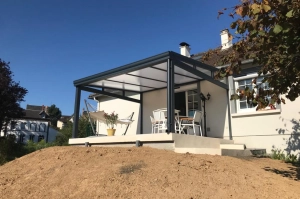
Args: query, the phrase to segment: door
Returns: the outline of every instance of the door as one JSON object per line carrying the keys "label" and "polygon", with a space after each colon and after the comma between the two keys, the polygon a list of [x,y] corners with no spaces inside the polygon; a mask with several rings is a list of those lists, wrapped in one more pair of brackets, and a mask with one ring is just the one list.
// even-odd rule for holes
{"label": "door", "polygon": [[175,109],[180,110],[179,115],[184,116],[186,115],[186,92],[184,91],[185,92],[181,92],[175,93]]}

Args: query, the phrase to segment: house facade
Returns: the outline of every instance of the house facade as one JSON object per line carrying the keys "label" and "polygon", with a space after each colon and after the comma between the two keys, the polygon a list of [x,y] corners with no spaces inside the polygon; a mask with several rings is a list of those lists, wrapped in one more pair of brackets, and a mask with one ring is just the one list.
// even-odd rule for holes
{"label": "house facade", "polygon": [[73,116],[62,115],[61,117],[57,122],[57,128],[62,129],[65,125],[67,122],[72,122],[72,118]]}
{"label": "house facade", "polygon": [[[300,104],[300,98],[293,102],[286,100],[286,104],[275,105],[275,107],[269,107],[264,110],[255,111],[257,108],[246,102],[246,99],[238,100],[233,100],[228,103],[228,96],[226,90],[206,80],[203,80],[175,88],[175,109],[180,110],[181,115],[191,116],[194,109],[203,110],[203,101],[199,101],[197,93],[210,94],[210,99],[205,102],[206,118],[206,126],[202,118],[202,129],[206,131],[208,137],[229,139],[233,139],[235,143],[245,144],[247,148],[266,149],[268,154],[273,149],[280,149],[290,153],[296,154],[299,152],[300,114],[299,110]],[[151,133],[151,125],[150,118],[153,114],[153,110],[167,107],[167,88],[143,93],[143,103],[141,104],[125,100],[114,98],[99,94],[93,95],[90,98],[97,101],[97,110],[103,110],[109,113],[115,111],[121,118],[129,115],[134,112],[133,120],[135,121],[129,127],[126,135],[144,134]],[[252,81],[257,75],[258,67],[251,64],[251,60],[243,60],[242,73],[236,76],[231,76],[221,81],[229,86],[230,95],[235,93],[237,88],[244,89],[247,87],[252,87]],[[191,56],[189,45],[183,43],[180,48],[181,54],[196,60],[200,59],[201,54]],[[225,29],[221,34],[222,49],[225,50],[232,45],[228,39],[228,33]],[[97,123],[97,132],[101,133],[105,133],[107,127],[102,123]],[[140,95],[125,91],[125,96],[135,99],[140,99]],[[125,132],[126,126],[117,126],[116,135],[121,135]],[[266,89],[268,89],[267,83],[261,85]],[[140,131],[142,125],[143,132]],[[261,81],[260,77],[257,82]],[[207,129],[203,129],[205,125]]]}
{"label": "house facade", "polygon": [[[7,126],[7,135],[15,135],[16,137],[16,142],[22,143],[26,143],[30,140],[34,142],[38,142],[42,140],[44,140],[47,142],[52,142],[56,140],[56,136],[60,133],[57,130],[53,129],[50,125],[50,121],[48,118],[47,111],[47,107],[43,106],[27,105],[26,110],[24,110],[25,114],[25,116],[19,119],[11,121],[10,125]],[[1,136],[3,136],[4,132],[1,132]]]}

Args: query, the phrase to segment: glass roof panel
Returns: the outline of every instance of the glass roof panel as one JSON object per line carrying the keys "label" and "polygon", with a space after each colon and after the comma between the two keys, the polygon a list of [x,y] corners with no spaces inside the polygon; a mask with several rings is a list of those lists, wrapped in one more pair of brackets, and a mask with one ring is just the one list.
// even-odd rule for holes
{"label": "glass roof panel", "polygon": [[128,74],[144,77],[150,78],[156,80],[164,81],[167,82],[167,73],[163,71],[152,68],[146,68],[136,71],[128,73]]}
{"label": "glass roof panel", "polygon": [[190,78],[184,76],[178,75],[175,74],[174,77],[174,83],[176,84],[180,84],[185,83],[192,82],[196,81],[196,79]]}
{"label": "glass roof panel", "polygon": [[180,68],[175,65],[175,70],[174,70],[176,74],[183,74],[183,75],[199,79],[201,79],[201,78],[185,70]]}
{"label": "glass roof panel", "polygon": [[160,88],[167,85],[167,83],[162,82],[148,79],[137,76],[126,75],[125,73],[125,75],[115,76],[117,77],[110,78],[107,80],[112,80],[121,82],[133,84],[147,86],[158,88]]}
{"label": "glass roof panel", "polygon": [[103,80],[89,84],[90,85],[105,87],[119,89],[120,89],[135,91],[139,92],[144,91],[153,90],[153,88],[137,86],[136,85],[132,85],[121,83],[109,81]]}

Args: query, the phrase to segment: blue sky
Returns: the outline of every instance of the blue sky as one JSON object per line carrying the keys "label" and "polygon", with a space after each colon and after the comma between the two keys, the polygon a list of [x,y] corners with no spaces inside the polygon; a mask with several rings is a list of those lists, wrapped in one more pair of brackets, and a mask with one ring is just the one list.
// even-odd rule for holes
{"label": "blue sky", "polygon": [[[0,58],[5,61],[9,61],[11,69],[15,75],[14,79],[24,87],[28,89],[28,94],[21,105],[24,109],[27,104],[36,105],[49,105],[54,104],[61,109],[64,115],[69,115],[73,113],[75,92],[73,81],[81,78],[167,51],[179,52],[179,43],[184,41],[191,45],[191,53],[195,54],[220,45],[220,30],[228,28],[232,19],[226,16],[217,19],[217,11],[223,8],[237,4],[239,0],[192,0],[188,1],[180,0],[153,0],[149,1],[133,0],[111,0],[107,1],[101,0],[25,0],[0,0],[1,13],[0,18]],[[86,99],[89,93],[83,91],[81,100]]]}

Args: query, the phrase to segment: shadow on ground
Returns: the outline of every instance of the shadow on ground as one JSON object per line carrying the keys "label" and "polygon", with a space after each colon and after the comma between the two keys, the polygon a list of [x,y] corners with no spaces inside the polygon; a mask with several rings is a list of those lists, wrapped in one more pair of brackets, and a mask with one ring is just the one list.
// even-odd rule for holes
{"label": "shadow on ground", "polygon": [[283,177],[289,178],[293,180],[298,181],[300,180],[300,165],[298,162],[297,164],[287,163],[291,166],[286,167],[289,169],[277,169],[269,167],[262,168],[266,171],[272,172],[279,175]]}

